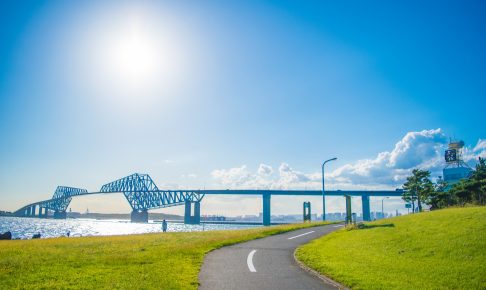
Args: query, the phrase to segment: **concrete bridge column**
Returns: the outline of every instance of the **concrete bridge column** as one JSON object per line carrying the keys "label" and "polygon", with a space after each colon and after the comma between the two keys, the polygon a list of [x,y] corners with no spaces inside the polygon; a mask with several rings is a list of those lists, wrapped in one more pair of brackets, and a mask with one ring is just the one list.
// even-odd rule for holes
{"label": "concrete bridge column", "polygon": [[351,196],[347,195],[345,195],[346,205],[346,215],[345,224],[347,225],[352,223],[352,211]]}
{"label": "concrete bridge column", "polygon": [[67,215],[65,211],[59,212],[61,211],[55,211],[54,214],[54,219],[66,219],[67,217]]}
{"label": "concrete bridge column", "polygon": [[[200,203],[199,201],[193,202],[189,201],[185,201],[185,206],[184,223],[187,224],[200,224]],[[192,212],[193,207],[194,209],[194,215]]]}
{"label": "concrete bridge column", "polygon": [[200,202],[198,201],[197,200],[194,204],[194,218],[193,216],[194,220],[194,224],[200,224]]}
{"label": "concrete bridge column", "polygon": [[140,211],[136,210],[133,210],[131,213],[131,222],[144,223],[148,223],[148,210],[145,209]]}
{"label": "concrete bridge column", "polygon": [[39,207],[38,217],[41,218],[42,218],[42,213],[43,209],[40,205]]}
{"label": "concrete bridge column", "polygon": [[270,208],[271,202],[271,195],[269,194],[264,194],[262,195],[263,199],[263,211],[262,215],[263,219],[263,224],[264,226],[268,226],[271,225],[271,212]]}
{"label": "concrete bridge column", "polygon": [[309,202],[303,202],[303,222],[310,221],[311,221],[311,203]]}
{"label": "concrete bridge column", "polygon": [[363,220],[366,221],[371,221],[370,203],[369,196],[370,195],[363,195],[361,196],[362,200],[362,206]]}
{"label": "concrete bridge column", "polygon": [[184,218],[184,224],[190,224],[191,220],[191,202],[189,201],[185,201],[185,205]]}

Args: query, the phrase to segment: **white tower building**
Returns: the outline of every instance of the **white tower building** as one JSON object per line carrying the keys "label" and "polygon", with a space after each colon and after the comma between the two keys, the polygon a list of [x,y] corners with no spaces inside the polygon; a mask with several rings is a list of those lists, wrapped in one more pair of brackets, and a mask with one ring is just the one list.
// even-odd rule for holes
{"label": "white tower building", "polygon": [[464,146],[464,142],[460,140],[458,141],[451,141],[448,146],[448,148],[445,152],[445,160],[447,164],[443,170],[444,181],[448,182],[449,187],[457,182],[462,179],[469,177],[473,170],[463,161],[462,156],[462,150]]}

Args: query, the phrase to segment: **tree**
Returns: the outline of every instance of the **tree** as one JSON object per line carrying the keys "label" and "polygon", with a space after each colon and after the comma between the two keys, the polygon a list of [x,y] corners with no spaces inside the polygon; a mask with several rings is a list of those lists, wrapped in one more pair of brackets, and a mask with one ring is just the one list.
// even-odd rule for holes
{"label": "tree", "polygon": [[466,187],[473,193],[473,199],[477,205],[478,204],[482,205],[486,203],[486,159],[479,157],[479,161],[476,166],[476,170],[472,174],[470,180],[470,184]]}
{"label": "tree", "polygon": [[429,198],[434,191],[434,187],[432,182],[430,179],[430,171],[418,169],[414,169],[411,176],[407,177],[407,180],[403,186],[403,188],[405,191],[401,198],[408,202],[417,200],[418,207],[419,211],[422,211],[422,203],[428,203],[430,202]]}
{"label": "tree", "polygon": [[430,202],[431,210],[442,208],[444,208],[452,204],[453,202],[450,193],[446,192],[447,185],[448,185],[446,181],[439,176],[439,177],[434,185],[434,191],[430,193],[429,202]]}
{"label": "tree", "polygon": [[468,204],[475,204],[482,205],[486,204],[486,160],[480,157],[476,169],[469,178],[462,180],[454,185],[450,190],[450,194],[456,197],[461,205]]}

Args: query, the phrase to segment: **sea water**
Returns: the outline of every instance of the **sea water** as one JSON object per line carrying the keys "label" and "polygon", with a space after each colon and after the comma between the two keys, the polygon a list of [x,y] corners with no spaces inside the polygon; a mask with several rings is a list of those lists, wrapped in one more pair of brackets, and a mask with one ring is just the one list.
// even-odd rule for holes
{"label": "sea water", "polygon": [[[41,233],[41,238],[48,238],[65,236],[69,233],[70,237],[91,236],[101,236],[120,235],[152,233],[162,232],[162,227],[160,222],[149,221],[149,223],[132,223],[128,220],[106,220],[84,219],[67,219],[63,220],[32,218],[6,217],[0,217],[0,234],[8,231],[12,232],[13,239],[29,239],[35,234]],[[168,221],[168,232],[185,232],[215,230],[240,229],[254,227],[258,227],[258,225],[209,224],[190,225]]]}

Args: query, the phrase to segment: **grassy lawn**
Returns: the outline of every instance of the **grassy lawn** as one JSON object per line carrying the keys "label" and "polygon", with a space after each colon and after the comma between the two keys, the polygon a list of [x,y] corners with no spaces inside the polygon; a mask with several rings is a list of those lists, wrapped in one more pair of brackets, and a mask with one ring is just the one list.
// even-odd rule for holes
{"label": "grassy lawn", "polygon": [[61,238],[38,240],[8,241],[0,241],[0,289],[18,288],[69,288],[138,289],[142,288],[177,289],[195,289],[198,285],[198,273],[205,254],[209,251],[227,245],[310,226],[322,225],[323,223],[285,225],[251,229],[181,233],[174,233],[103,237]]}
{"label": "grassy lawn", "polygon": [[472,208],[456,208],[405,216],[368,223],[364,229],[348,230],[344,229],[318,239],[298,249],[297,258],[312,268],[353,289],[486,289],[486,207],[474,207]]}

